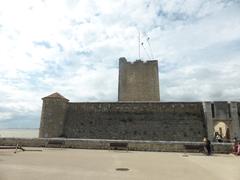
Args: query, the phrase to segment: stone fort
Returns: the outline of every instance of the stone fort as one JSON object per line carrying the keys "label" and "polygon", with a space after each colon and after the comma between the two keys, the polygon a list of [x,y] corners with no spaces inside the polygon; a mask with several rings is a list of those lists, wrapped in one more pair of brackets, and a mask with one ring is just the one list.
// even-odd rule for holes
{"label": "stone fort", "polygon": [[129,62],[124,58],[119,58],[119,65],[118,102],[69,102],[69,100],[58,93],[54,93],[46,97],[42,98],[43,102],[39,135],[40,138],[50,138],[59,137],[89,139],[108,139],[131,140],[146,140],[169,141],[202,141],[203,136],[207,136],[212,141],[216,132],[222,135],[226,141],[234,137],[240,137],[240,102],[229,102],[225,101],[217,102],[160,102],[159,82],[158,71],[158,60],[153,60],[144,62],[140,60],[133,62]]}

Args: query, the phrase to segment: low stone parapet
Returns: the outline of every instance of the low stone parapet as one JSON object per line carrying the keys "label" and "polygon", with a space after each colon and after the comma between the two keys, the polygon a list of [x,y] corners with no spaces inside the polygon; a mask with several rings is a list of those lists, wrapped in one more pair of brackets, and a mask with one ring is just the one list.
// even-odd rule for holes
{"label": "low stone parapet", "polygon": [[[24,147],[38,147],[61,148],[68,148],[91,149],[107,149],[107,150],[111,149],[111,144],[115,143],[122,143],[127,144],[128,150],[133,151],[146,151],[169,152],[202,152],[203,148],[203,142],[196,142],[174,141],[151,141],[129,140],[118,140],[96,139],[77,139],[55,138],[0,138],[0,146],[13,146],[20,145]],[[232,143],[212,143],[212,146],[215,153],[231,153]]]}

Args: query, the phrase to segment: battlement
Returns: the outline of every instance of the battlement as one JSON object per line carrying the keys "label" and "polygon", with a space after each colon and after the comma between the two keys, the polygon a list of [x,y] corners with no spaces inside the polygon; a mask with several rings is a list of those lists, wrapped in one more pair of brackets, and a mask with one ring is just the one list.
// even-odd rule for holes
{"label": "battlement", "polygon": [[119,59],[119,63],[131,65],[140,64],[158,64],[158,60],[150,60],[144,61],[140,59],[137,60],[133,62],[127,61],[128,60],[124,57],[122,57]]}
{"label": "battlement", "polygon": [[66,101],[68,102],[69,100],[57,92],[54,93],[48,96],[42,98],[42,100],[49,99],[57,99],[61,100]]}

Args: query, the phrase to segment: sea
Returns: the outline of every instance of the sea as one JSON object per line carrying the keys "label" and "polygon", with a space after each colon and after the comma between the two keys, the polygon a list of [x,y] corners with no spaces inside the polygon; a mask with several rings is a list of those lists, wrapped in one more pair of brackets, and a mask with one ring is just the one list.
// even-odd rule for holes
{"label": "sea", "polygon": [[10,128],[12,129],[0,129],[0,137],[11,137],[26,138],[37,138],[39,133],[39,129],[38,128],[34,128],[20,129],[16,129]]}

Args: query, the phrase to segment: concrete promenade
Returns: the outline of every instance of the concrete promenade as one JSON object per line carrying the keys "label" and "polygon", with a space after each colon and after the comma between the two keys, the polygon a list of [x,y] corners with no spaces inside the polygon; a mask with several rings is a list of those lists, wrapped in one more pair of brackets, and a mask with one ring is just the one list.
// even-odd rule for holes
{"label": "concrete promenade", "polygon": [[[63,180],[73,180],[77,179],[88,180],[124,180],[130,179],[133,180],[157,180],[161,179],[166,180],[233,180],[240,180],[240,158],[230,154],[215,154],[212,156],[208,156],[198,153],[186,153],[149,152],[127,151],[97,150],[91,150],[59,148],[34,148],[28,147],[27,150],[43,150],[41,151],[27,151],[23,152],[19,150],[14,154],[14,150],[0,150],[0,180],[50,180],[54,179]],[[116,168],[128,168],[128,171],[117,171]]]}

